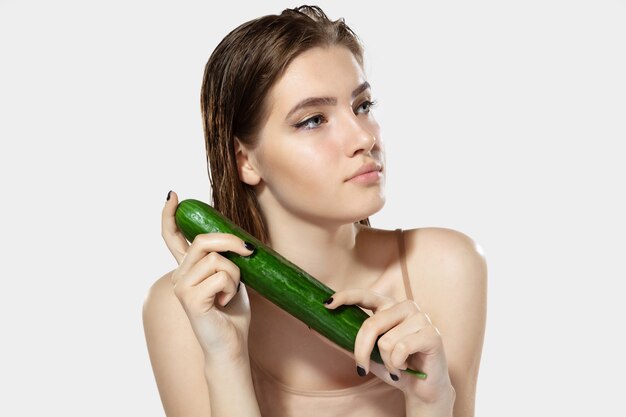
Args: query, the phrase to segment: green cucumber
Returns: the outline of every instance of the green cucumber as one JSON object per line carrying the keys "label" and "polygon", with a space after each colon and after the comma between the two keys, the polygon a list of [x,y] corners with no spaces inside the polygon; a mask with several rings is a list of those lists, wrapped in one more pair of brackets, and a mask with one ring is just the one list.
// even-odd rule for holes
{"label": "green cucumber", "polygon": [[[178,227],[190,243],[198,234],[213,233],[230,233],[256,246],[255,252],[247,258],[232,252],[220,253],[239,267],[241,281],[277,306],[303,322],[325,337],[348,351],[353,352],[356,336],[362,324],[370,316],[356,305],[344,305],[332,310],[325,308],[323,302],[333,295],[334,291],[235,224],[209,205],[199,200],[189,199],[180,202],[175,213],[175,219]],[[370,357],[374,362],[384,364],[376,343]],[[424,379],[426,374],[406,368],[406,372]]]}

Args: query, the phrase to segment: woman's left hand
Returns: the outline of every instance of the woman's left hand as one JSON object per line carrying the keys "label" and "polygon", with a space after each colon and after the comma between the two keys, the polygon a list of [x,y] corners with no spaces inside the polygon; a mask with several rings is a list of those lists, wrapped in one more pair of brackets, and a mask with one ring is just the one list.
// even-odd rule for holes
{"label": "woman's left hand", "polygon": [[[408,300],[400,302],[372,291],[360,289],[352,289],[335,292],[331,298],[332,302],[325,306],[331,310],[342,305],[357,305],[375,313],[364,321],[356,337],[354,355],[357,365],[364,369],[365,373],[370,371],[389,384],[403,391],[406,399],[416,403],[431,404],[454,401],[454,390],[451,384],[441,335],[426,313],[422,312],[414,301]],[[384,365],[370,361],[370,354],[377,343]],[[426,373],[427,379],[421,379],[409,373],[400,371],[408,368]]]}

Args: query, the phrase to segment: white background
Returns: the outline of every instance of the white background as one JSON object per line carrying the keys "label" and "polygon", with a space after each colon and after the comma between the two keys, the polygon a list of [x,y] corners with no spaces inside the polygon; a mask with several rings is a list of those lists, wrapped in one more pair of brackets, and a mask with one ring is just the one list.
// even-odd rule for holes
{"label": "white background", "polygon": [[[488,324],[477,397],[477,416],[617,415],[622,414],[626,347],[624,340],[625,223],[623,142],[626,137],[626,2],[599,0],[565,0],[477,1],[371,2],[318,2],[332,19],[343,17],[365,42],[368,75],[379,104],[375,111],[387,146],[387,205],[371,222],[381,228],[437,226],[459,229],[481,243],[490,267]],[[110,1],[106,2],[1,0],[0,5],[0,150],[2,273],[0,292],[0,415],[131,416],[163,416],[145,345],[141,321],[141,305],[150,284],[176,265],[160,238],[160,213],[167,191],[174,188],[182,198],[210,199],[198,99],[204,63],[221,38],[244,21],[300,4],[289,2],[214,2]]]}

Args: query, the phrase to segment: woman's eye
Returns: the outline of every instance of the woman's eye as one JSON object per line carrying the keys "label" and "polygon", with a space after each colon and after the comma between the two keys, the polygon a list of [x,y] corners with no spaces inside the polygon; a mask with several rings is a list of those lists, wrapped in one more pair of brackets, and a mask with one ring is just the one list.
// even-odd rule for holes
{"label": "woman's eye", "polygon": [[309,118],[303,121],[296,124],[296,128],[311,129],[313,129],[319,127],[325,120],[323,116],[321,115],[316,115],[314,116]]}
{"label": "woman's eye", "polygon": [[373,106],[374,107],[376,104],[376,102],[374,101],[367,100],[362,103],[361,103],[357,109],[357,113],[369,113],[369,112]]}

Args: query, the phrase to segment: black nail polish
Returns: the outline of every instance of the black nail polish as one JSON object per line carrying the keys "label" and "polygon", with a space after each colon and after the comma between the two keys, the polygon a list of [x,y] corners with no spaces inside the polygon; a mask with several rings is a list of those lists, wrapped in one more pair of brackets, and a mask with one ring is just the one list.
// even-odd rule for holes
{"label": "black nail polish", "polygon": [[171,194],[172,191],[170,190],[167,195],[166,201],[169,201]]}
{"label": "black nail polish", "polygon": [[390,373],[390,376],[393,381],[398,381],[399,379],[400,378],[396,375],[392,373]]}
{"label": "black nail polish", "polygon": [[328,299],[324,301],[324,305],[325,304],[327,305],[332,303],[333,301],[333,297],[332,297],[328,298]]}
{"label": "black nail polish", "polygon": [[360,366],[357,365],[357,372],[360,377],[362,377],[366,376],[366,374],[365,369]]}
{"label": "black nail polish", "polygon": [[244,244],[245,248],[251,251],[254,251],[255,250],[255,246],[252,244],[248,242],[245,242],[244,240]]}

